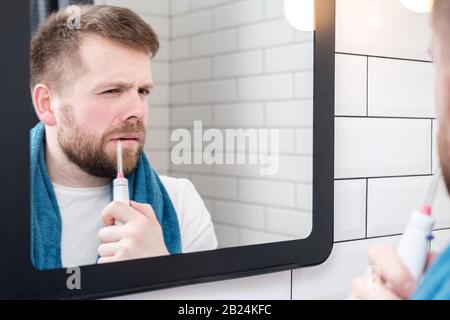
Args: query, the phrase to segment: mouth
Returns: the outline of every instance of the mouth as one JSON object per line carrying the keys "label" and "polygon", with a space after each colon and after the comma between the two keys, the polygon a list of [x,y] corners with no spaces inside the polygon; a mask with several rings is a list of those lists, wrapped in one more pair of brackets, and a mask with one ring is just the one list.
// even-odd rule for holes
{"label": "mouth", "polygon": [[138,142],[142,141],[142,135],[138,133],[134,133],[132,134],[128,134],[118,135],[111,138],[110,141],[111,142],[115,144],[119,143],[117,142],[120,141],[121,141],[121,143],[126,145],[131,144],[140,143]]}

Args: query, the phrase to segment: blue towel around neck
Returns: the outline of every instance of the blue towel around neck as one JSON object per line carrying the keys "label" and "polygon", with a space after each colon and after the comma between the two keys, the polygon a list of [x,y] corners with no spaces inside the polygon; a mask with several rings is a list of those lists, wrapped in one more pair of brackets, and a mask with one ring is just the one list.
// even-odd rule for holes
{"label": "blue towel around neck", "polygon": [[415,300],[450,300],[450,243],[445,250],[441,253],[431,265],[425,274],[423,280],[416,291],[411,298]]}
{"label": "blue towel around neck", "polygon": [[[52,183],[50,179],[45,161],[45,125],[41,122],[31,129],[30,140],[30,147],[31,157],[30,161],[31,187],[31,245],[32,251],[31,256],[33,265],[40,270],[62,268],[61,253],[61,216]],[[129,185],[130,199],[140,203],[146,203],[151,205],[161,226],[166,247],[170,254],[181,253],[181,238],[178,220],[176,212],[166,190],[157,174],[150,165],[144,153],[142,153],[136,167],[128,177]]]}

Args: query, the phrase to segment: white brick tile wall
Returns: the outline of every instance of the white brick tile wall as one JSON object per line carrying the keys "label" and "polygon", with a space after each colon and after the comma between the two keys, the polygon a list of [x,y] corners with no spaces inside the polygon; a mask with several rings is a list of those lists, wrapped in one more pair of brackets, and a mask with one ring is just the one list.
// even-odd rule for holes
{"label": "white brick tile wall", "polygon": [[214,106],[214,125],[217,126],[235,127],[236,126],[262,126],[264,122],[264,108],[262,103],[241,103],[239,104],[222,104]]}
{"label": "white brick tile wall", "polygon": [[148,98],[150,105],[167,105],[169,102],[169,86],[165,84],[154,85],[154,90],[153,92]]}
{"label": "white brick tile wall", "polygon": [[192,103],[203,103],[222,102],[235,101],[237,97],[237,90],[235,80],[217,80],[215,81],[211,81],[194,83],[191,85],[192,89]]}
{"label": "white brick tile wall", "polygon": [[367,57],[351,55],[336,54],[335,67],[335,115],[343,115],[362,116],[366,115],[366,104],[367,82]]}
{"label": "white brick tile wall", "polygon": [[214,57],[214,77],[227,77],[240,76],[253,75],[262,73],[263,69],[263,50],[253,50],[255,51],[250,51]]}
{"label": "white brick tile wall", "polygon": [[176,15],[188,12],[190,10],[191,6],[191,1],[189,0],[171,0],[170,3],[171,15]]}
{"label": "white brick tile wall", "polygon": [[313,121],[313,105],[312,101],[281,101],[277,102],[271,102],[267,103],[267,126],[307,126],[312,127]]}
{"label": "white brick tile wall", "polygon": [[356,179],[354,180],[336,180],[334,186],[335,187],[334,194],[335,199],[334,204],[334,241],[340,241],[354,239],[363,239],[366,235],[365,229],[366,225],[366,179]]}
{"label": "white brick tile wall", "polygon": [[213,12],[214,28],[235,27],[244,24],[260,21],[263,17],[263,11],[264,5],[263,1],[259,0],[245,0],[234,3],[216,8]]}
{"label": "white brick tile wall", "polygon": [[245,229],[243,228],[239,230],[239,236],[240,240],[239,241],[241,245],[248,245],[275,242],[290,240],[295,239],[291,236],[281,235],[268,232],[256,231],[249,229]]}
{"label": "white brick tile wall", "polygon": [[170,100],[171,104],[177,105],[178,104],[185,104],[190,102],[191,98],[190,84],[172,84],[170,90]]}
{"label": "white brick tile wall", "polygon": [[312,213],[313,204],[312,206],[313,198],[313,187],[311,184],[307,183],[308,184],[297,184],[296,187],[296,207],[305,211],[311,211]]}
{"label": "white brick tile wall", "polygon": [[[406,61],[389,59],[369,58],[369,66],[368,81],[369,89],[368,110],[369,116],[385,116],[408,117],[435,117],[434,82],[433,66],[431,63],[423,62]],[[418,88],[412,91],[411,88]]]}
{"label": "white brick tile wall", "polygon": [[169,134],[169,130],[165,129],[161,129],[151,128],[147,130],[147,132],[146,145],[149,151],[150,150],[169,150],[169,141],[170,137]]}
{"label": "white brick tile wall", "polygon": [[185,300],[188,298],[194,300],[262,300],[286,300],[290,298],[290,290],[291,272],[288,271],[274,273],[243,278],[191,285],[168,289],[128,295],[119,298],[124,299],[139,300],[143,299],[147,300],[152,299]]}
{"label": "white brick tile wall", "polygon": [[170,42],[170,49],[171,59],[172,61],[176,60],[190,57],[191,47],[191,43],[190,38],[181,38],[179,39],[175,39]]}
{"label": "white brick tile wall", "polygon": [[370,247],[379,243],[384,243],[393,246],[397,244],[399,237],[387,237],[379,239],[354,241],[335,244],[329,259],[319,266],[294,270],[292,281],[292,299],[296,300],[301,299],[346,299],[350,291],[351,283],[353,279],[362,275],[366,272],[368,265],[367,253]]}
{"label": "white brick tile wall", "polygon": [[[280,153],[296,153],[295,148],[295,130],[293,129],[285,129],[275,128],[280,131],[279,132],[279,149]],[[300,153],[301,155],[301,152],[297,152]]]}
{"label": "white brick tile wall", "polygon": [[169,63],[165,62],[157,61],[153,61],[151,64],[151,68],[152,76],[154,84],[158,85],[161,84],[168,84],[170,81],[170,70]]}
{"label": "white brick tile wall", "polygon": [[219,31],[197,36],[192,38],[191,42],[191,46],[192,56],[214,55],[213,54],[227,53],[235,51],[237,47],[237,31],[233,29],[229,30]]}
{"label": "white brick tile wall", "polygon": [[264,206],[246,204],[235,202],[215,200],[214,203],[214,207],[213,220],[219,222],[225,223],[233,225],[238,225],[250,228],[262,230],[264,229],[265,221]]}
{"label": "white brick tile wall", "polygon": [[283,234],[285,234],[301,239],[308,237],[312,230],[312,216],[311,212],[304,212],[297,210],[284,209],[274,208],[267,208],[267,231]]}
{"label": "white brick tile wall", "polygon": [[172,33],[172,37],[177,38],[182,36],[186,36],[210,30],[212,29],[212,13],[210,10],[206,10],[185,14],[187,15],[176,16],[172,18],[171,23]]}
{"label": "white brick tile wall", "polygon": [[313,72],[299,72],[294,74],[294,98],[297,99],[312,99],[313,97]]}
{"label": "white brick tile wall", "polygon": [[257,203],[290,207],[295,207],[295,183],[285,182],[267,181],[252,179],[239,179],[239,199],[242,200]]}
{"label": "white brick tile wall", "polygon": [[202,121],[203,126],[211,125],[212,121],[212,117],[213,111],[211,107],[207,105],[205,106],[188,106],[174,107],[176,106],[170,108],[171,114],[171,126],[175,128],[180,127],[187,127],[192,128],[194,124],[194,121]]}
{"label": "white brick tile wall", "polygon": [[307,128],[305,129],[295,129],[295,153],[305,155],[313,155],[313,129]]}
{"label": "white brick tile wall", "polygon": [[254,100],[268,100],[289,99],[293,99],[293,87],[292,83],[293,79],[291,74],[282,74],[278,75],[275,75],[241,78],[238,81],[239,99],[243,101]]}
{"label": "white brick tile wall", "polygon": [[[431,180],[428,175],[423,177],[408,177],[377,179],[369,179],[368,190],[369,189],[367,215],[367,230],[368,237],[402,233],[410,216],[411,212],[415,209],[419,209],[423,202]],[[450,204],[443,184],[441,184],[436,195],[441,199],[436,198],[434,204],[433,217],[436,219],[435,228],[439,228],[450,227],[450,215],[448,211]]]}
{"label": "white brick tile wall", "polygon": [[154,61],[169,61],[170,57],[169,55],[170,53],[170,45],[169,41],[163,39],[159,39],[160,45],[160,46],[159,50],[154,58],[153,57]]}
{"label": "white brick tile wall", "polygon": [[143,16],[144,21],[148,23],[154,30],[157,34],[159,38],[164,39],[166,40],[170,38],[170,31],[169,20],[170,19],[166,18],[151,16]]}
{"label": "white brick tile wall", "polygon": [[393,119],[361,118],[336,118],[335,157],[335,178],[341,178],[424,174],[431,173],[431,120]]}
{"label": "white brick tile wall", "polygon": [[169,14],[169,1],[151,0],[146,0],[145,2],[141,0],[95,0],[95,4],[105,4],[117,6],[126,7],[140,14],[148,14],[166,16]]}
{"label": "white brick tile wall", "polygon": [[192,9],[196,9],[203,8],[213,7],[230,2],[230,0],[192,0]]}
{"label": "white brick tile wall", "polygon": [[361,1],[347,0],[336,0],[336,52],[364,54],[388,57],[393,57],[414,59],[429,60],[428,47],[430,38],[428,24],[428,16],[424,14],[418,14],[408,10],[398,1],[386,0],[365,0]]}
{"label": "white brick tile wall", "polygon": [[207,59],[198,59],[186,61],[175,62],[171,64],[171,78],[173,83],[185,81],[189,81],[210,79],[212,76],[212,66],[211,59],[205,58]]}
{"label": "white brick tile wall", "polygon": [[295,71],[296,70],[312,70],[313,64],[313,53],[312,43],[304,43],[302,44],[297,44],[285,46],[266,49],[265,58],[265,70],[268,72]]}
{"label": "white brick tile wall", "polygon": [[226,199],[237,199],[238,195],[237,192],[237,188],[238,182],[235,178],[221,177],[209,175],[192,175],[192,182],[196,187],[199,193],[207,197],[212,197]]}
{"label": "white brick tile wall", "polygon": [[265,17],[270,19],[273,18],[280,18],[284,17],[284,0],[264,0],[265,8]]}
{"label": "white brick tile wall", "polygon": [[218,240],[218,244],[219,248],[228,247],[238,246],[240,244],[239,239],[239,231],[237,227],[219,223],[214,221],[214,225],[216,236]]}
{"label": "white brick tile wall", "polygon": [[265,47],[290,43],[293,41],[293,28],[288,23],[286,19],[281,19],[272,21],[260,23],[243,27],[239,29],[239,49],[249,49]]}
{"label": "white brick tile wall", "polygon": [[148,127],[151,128],[158,128],[162,127],[162,128],[170,126],[169,125],[169,113],[170,109],[167,107],[157,107],[151,106],[149,107],[148,116]]}

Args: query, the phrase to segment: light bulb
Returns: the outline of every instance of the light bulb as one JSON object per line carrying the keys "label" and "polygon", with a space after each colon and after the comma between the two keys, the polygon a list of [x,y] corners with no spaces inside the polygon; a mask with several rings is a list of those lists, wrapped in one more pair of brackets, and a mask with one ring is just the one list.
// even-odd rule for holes
{"label": "light bulb", "polygon": [[400,3],[404,5],[405,7],[414,12],[421,13],[426,13],[430,12],[433,5],[433,0],[400,0]]}
{"label": "light bulb", "polygon": [[315,29],[314,8],[314,4],[315,0],[284,0],[284,4],[285,14],[286,18],[293,28],[302,31],[312,31]]}

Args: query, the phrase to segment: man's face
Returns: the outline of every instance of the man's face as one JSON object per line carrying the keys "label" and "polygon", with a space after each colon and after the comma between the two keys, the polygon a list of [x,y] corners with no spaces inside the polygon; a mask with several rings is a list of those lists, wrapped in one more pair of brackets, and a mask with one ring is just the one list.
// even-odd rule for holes
{"label": "man's face", "polygon": [[435,36],[432,41],[431,51],[435,65],[436,73],[435,79],[436,83],[435,90],[436,90],[437,112],[439,122],[438,141],[438,145],[439,157],[443,175],[448,190],[450,193],[450,52],[446,50],[448,44],[443,42],[441,38]]}
{"label": "man's face", "polygon": [[100,177],[115,177],[117,173],[116,168],[116,156],[117,140],[121,140],[123,152],[123,162],[125,175],[129,174],[136,165],[145,143],[148,110],[147,103],[147,96],[152,89],[152,83],[150,67],[150,56],[146,53],[135,50],[97,36],[90,35],[83,39],[80,49],[80,54],[83,67],[80,77],[74,77],[73,83],[65,83],[64,88],[56,99],[55,115],[57,120],[57,129],[58,141],[63,151],[69,159],[89,174]]}

